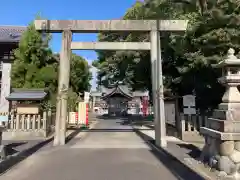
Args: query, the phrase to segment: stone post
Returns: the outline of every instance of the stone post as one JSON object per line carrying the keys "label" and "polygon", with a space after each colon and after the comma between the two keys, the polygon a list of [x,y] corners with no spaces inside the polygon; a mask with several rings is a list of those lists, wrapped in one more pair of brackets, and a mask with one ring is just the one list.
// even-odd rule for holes
{"label": "stone post", "polygon": [[4,130],[3,126],[0,126],[0,145],[2,145],[2,138],[3,128]]}
{"label": "stone post", "polygon": [[[8,113],[9,111],[9,101],[5,99],[8,95],[9,97],[11,85],[11,62],[2,61],[2,71],[1,88],[0,106],[0,112],[3,113]],[[2,116],[4,115],[0,116],[0,121],[7,121],[8,116]]]}
{"label": "stone post", "polygon": [[7,158],[6,157],[6,148],[3,144],[2,146],[2,134],[5,128],[2,126],[0,126],[0,160]]}
{"label": "stone post", "polygon": [[94,109],[96,100],[96,97],[94,96],[92,96],[92,109]]}
{"label": "stone post", "polygon": [[[162,72],[162,64],[161,53],[160,36],[160,32],[157,27],[156,29],[151,31],[151,60],[152,80],[152,87],[154,108],[154,112],[155,132],[155,142],[157,146],[162,147],[167,147],[166,136],[165,113],[164,108],[164,106],[163,87]],[[158,24],[157,22],[157,26],[158,28]]]}
{"label": "stone post", "polygon": [[237,88],[240,84],[240,59],[237,59],[234,55],[234,49],[229,49],[227,58],[223,61],[218,64],[223,70],[223,76],[218,81],[226,87],[226,91],[222,99],[222,103],[220,104],[218,109],[214,110],[212,117],[208,118],[208,127],[201,127],[200,132],[204,135],[205,139],[205,145],[201,157],[203,161],[208,162],[211,167],[221,171],[221,174],[224,174],[226,179],[234,179],[232,180],[240,179],[240,94]]}
{"label": "stone post", "polygon": [[59,78],[58,91],[57,109],[56,116],[55,132],[54,145],[64,145],[65,143],[66,133],[67,113],[67,103],[68,93],[70,74],[70,64],[71,50],[72,32],[69,30],[64,30],[62,34],[62,46],[60,56]]}

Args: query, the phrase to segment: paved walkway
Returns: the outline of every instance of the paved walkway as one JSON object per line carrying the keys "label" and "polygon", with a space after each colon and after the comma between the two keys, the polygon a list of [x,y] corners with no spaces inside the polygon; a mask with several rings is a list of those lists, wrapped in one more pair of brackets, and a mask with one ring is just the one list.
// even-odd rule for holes
{"label": "paved walkway", "polygon": [[[26,159],[1,176],[0,175],[0,180],[80,180],[78,179],[87,180],[154,180],[165,179],[170,180],[194,178],[194,180],[200,179],[197,175],[193,177],[186,169],[182,169],[182,167],[166,157],[161,157],[144,142],[133,130],[131,126],[127,125],[121,125],[121,120],[107,119],[103,120],[99,120],[94,129],[87,133],[83,136],[85,137],[77,136],[65,146],[59,147],[47,147]],[[174,169],[182,171],[180,174],[176,173]]]}

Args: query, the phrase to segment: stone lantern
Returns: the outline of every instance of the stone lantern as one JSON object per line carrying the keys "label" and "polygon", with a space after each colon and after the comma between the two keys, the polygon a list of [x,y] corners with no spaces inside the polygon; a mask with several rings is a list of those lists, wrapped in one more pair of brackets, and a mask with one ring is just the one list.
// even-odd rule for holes
{"label": "stone lantern", "polygon": [[233,54],[235,53],[234,49],[229,49],[226,59],[217,65],[222,68],[222,77],[218,79],[220,83],[226,86],[226,90],[222,98],[222,102],[219,106],[218,109],[214,110],[212,117],[208,118],[207,127],[201,127],[200,132],[205,138],[205,145],[202,152],[202,159],[208,162],[211,167],[221,171],[221,173],[226,175],[226,178],[231,179],[240,179],[240,94],[237,87],[240,85],[240,60]]}
{"label": "stone lantern", "polygon": [[6,150],[4,145],[2,145],[2,134],[5,129],[5,127],[1,125],[0,126],[0,160],[4,159],[6,156]]}
{"label": "stone lantern", "polygon": [[222,69],[222,77],[218,79],[220,83],[226,86],[226,91],[223,97],[222,98],[222,102],[219,107],[221,108],[219,109],[233,109],[240,108],[240,94],[237,88],[240,84],[240,59],[239,59],[235,56],[234,55],[235,52],[234,49],[229,49],[227,59],[219,63],[219,65]]}

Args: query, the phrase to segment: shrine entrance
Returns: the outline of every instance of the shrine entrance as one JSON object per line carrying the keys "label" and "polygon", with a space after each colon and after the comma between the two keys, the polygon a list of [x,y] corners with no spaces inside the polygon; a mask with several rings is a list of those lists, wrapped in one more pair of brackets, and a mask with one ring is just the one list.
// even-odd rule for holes
{"label": "shrine entrance", "polygon": [[120,116],[124,115],[124,114],[127,110],[128,100],[126,98],[122,97],[119,95],[120,96],[116,96],[110,97],[108,101],[109,101],[109,105],[108,112],[109,115]]}
{"label": "shrine entrance", "polygon": [[133,98],[133,97],[130,93],[125,90],[124,91],[124,86],[116,85],[115,85],[116,87],[108,93],[103,95],[101,98],[103,101],[107,102],[108,106],[108,115],[113,116],[123,116],[127,114],[128,106],[128,102],[132,100]]}
{"label": "shrine entrance", "polygon": [[[55,130],[54,145],[65,145],[66,131],[67,109],[67,94],[69,86],[70,72],[70,60],[71,50],[138,50],[136,51],[145,50],[150,50],[151,54],[152,87],[153,91],[154,106],[155,138],[155,144],[161,147],[166,147],[167,144],[166,139],[166,129],[165,120],[164,103],[163,90],[162,67],[160,35],[160,31],[185,31],[187,27],[187,21],[181,20],[92,20],[35,20],[35,26],[36,30],[51,33],[62,33],[62,43],[60,56],[60,60],[58,92],[57,110],[56,117]],[[112,32],[149,32],[150,36],[150,42],[72,42],[72,33],[87,33]]]}

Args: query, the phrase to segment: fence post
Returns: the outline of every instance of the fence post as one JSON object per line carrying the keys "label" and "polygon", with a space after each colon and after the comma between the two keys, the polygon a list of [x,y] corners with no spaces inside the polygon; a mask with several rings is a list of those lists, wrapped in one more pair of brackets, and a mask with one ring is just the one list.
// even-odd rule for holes
{"label": "fence post", "polygon": [[[10,129],[14,129],[14,115],[11,116],[10,125]],[[19,118],[19,117],[18,116],[18,118]],[[19,128],[20,128],[20,127],[19,126]]]}
{"label": "fence post", "polygon": [[182,136],[184,136],[185,128],[185,117],[183,113],[180,113],[180,137],[183,141],[184,137]]}
{"label": "fence post", "polygon": [[197,121],[199,120],[198,115],[192,115],[192,121],[193,131],[196,132],[197,132]]}
{"label": "fence post", "polygon": [[32,122],[32,129],[35,130],[36,130],[36,118],[37,120],[36,115],[33,115]]}
{"label": "fence post", "polygon": [[176,98],[175,105],[175,125],[177,129],[177,133],[178,137],[182,138],[181,137],[181,131],[182,133],[181,126],[181,116],[179,108],[179,103],[178,98]]}
{"label": "fence post", "polygon": [[[20,120],[19,115],[16,115],[16,129],[19,130],[20,128]],[[11,115],[11,122],[14,122],[14,115]]]}
{"label": "fence post", "polygon": [[204,125],[205,127],[209,127],[208,122],[208,117],[209,116],[205,115],[203,117],[204,121],[203,119],[204,122]]}
{"label": "fence post", "polygon": [[2,139],[3,127],[0,126],[0,147],[2,144]]}
{"label": "fence post", "polygon": [[27,122],[26,120],[27,126],[27,130],[29,130],[31,126],[31,116],[29,115],[27,115]]}
{"label": "fence post", "polygon": [[51,110],[48,110],[47,119],[48,123],[47,121],[47,126],[50,127],[51,127],[52,123],[52,114]]}
{"label": "fence post", "polygon": [[37,117],[37,122],[36,120],[37,124],[37,128],[35,129],[39,129],[37,130],[41,129],[41,115],[38,114]]}
{"label": "fence post", "polygon": [[6,149],[4,145],[2,145],[2,135],[4,128],[5,127],[0,127],[0,160],[2,160],[6,158]]}
{"label": "fence post", "polygon": [[43,112],[43,119],[42,117],[43,123],[43,127],[44,135],[46,138],[47,134],[47,112]]}
{"label": "fence post", "polygon": [[22,125],[21,123],[22,128],[20,129],[24,130],[25,128],[25,115],[23,113],[21,116],[21,121]]}

